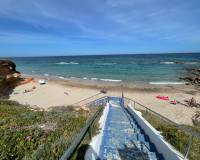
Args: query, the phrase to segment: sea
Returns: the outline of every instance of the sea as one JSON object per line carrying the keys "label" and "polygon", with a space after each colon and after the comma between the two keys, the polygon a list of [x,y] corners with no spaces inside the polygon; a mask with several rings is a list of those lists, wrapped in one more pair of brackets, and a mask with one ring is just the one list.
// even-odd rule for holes
{"label": "sea", "polygon": [[16,63],[18,71],[25,75],[41,76],[45,77],[54,78],[65,80],[75,80],[103,82],[121,83],[125,82],[130,83],[144,83],[157,85],[158,84],[172,84],[176,85],[185,83],[180,80],[180,77],[184,76],[187,68],[200,67],[200,54],[196,53],[182,53],[177,54],[144,54],[122,55],[99,55],[77,56],[68,56],[34,57],[23,57],[9,58]]}

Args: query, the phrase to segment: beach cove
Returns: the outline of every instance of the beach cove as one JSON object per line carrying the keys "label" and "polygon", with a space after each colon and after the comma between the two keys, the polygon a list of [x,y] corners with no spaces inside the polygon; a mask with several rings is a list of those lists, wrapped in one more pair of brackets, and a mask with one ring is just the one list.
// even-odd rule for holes
{"label": "beach cove", "polygon": [[[22,85],[16,87],[8,99],[16,101],[22,104],[27,104],[33,107],[40,108],[46,110],[52,107],[61,106],[68,106],[76,104],[79,105],[82,103],[77,103],[84,99],[83,103],[87,103],[87,97],[93,97],[89,99],[88,98],[88,102],[99,97],[111,95],[118,96],[122,96],[122,90],[121,83],[115,83],[107,82],[99,83],[95,82],[91,83],[83,81],[67,80],[49,79],[46,84],[42,85],[38,84],[39,77],[35,77],[33,81],[29,83]],[[192,108],[184,105],[184,100],[187,100],[193,97],[199,102],[200,100],[200,93],[196,88],[192,86],[188,86],[183,84],[171,85],[137,84],[123,84],[124,96],[133,99],[142,104],[166,117],[175,122],[181,124],[192,125],[192,117],[197,110],[198,109],[194,107]],[[169,100],[175,100],[183,104],[171,104],[170,101],[162,100],[155,97],[159,95],[169,97]],[[108,91],[105,95],[99,91],[103,89]],[[25,90],[31,90],[30,92],[24,93]]]}

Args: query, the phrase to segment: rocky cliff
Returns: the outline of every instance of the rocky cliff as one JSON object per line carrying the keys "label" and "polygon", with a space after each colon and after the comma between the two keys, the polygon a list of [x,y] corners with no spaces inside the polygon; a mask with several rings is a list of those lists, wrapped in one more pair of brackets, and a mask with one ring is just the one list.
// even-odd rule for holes
{"label": "rocky cliff", "polygon": [[9,60],[0,60],[0,82],[3,82],[1,83],[5,82],[10,84],[15,82],[18,78],[19,80],[20,74],[20,72],[16,71],[16,67],[15,63]]}

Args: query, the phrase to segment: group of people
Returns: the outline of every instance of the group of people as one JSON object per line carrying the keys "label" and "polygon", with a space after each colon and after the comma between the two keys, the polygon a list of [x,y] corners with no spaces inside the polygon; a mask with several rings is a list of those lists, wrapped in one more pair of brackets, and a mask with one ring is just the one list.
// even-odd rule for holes
{"label": "group of people", "polygon": [[188,100],[183,100],[187,103],[185,104],[184,104],[180,102],[175,100],[172,100],[168,99],[170,98],[166,96],[162,96],[159,95],[155,97],[162,100],[164,100],[168,101],[170,100],[170,103],[171,104],[177,105],[176,104],[178,103],[186,106],[193,107],[198,107],[199,104],[197,102],[193,96],[192,98]]}

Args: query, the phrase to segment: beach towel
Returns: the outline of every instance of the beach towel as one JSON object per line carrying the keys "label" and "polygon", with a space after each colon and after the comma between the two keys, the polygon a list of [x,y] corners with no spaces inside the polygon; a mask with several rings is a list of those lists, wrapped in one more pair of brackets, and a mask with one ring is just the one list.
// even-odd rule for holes
{"label": "beach towel", "polygon": [[166,96],[162,96],[159,95],[155,97],[162,100],[168,100],[170,99]]}
{"label": "beach towel", "polygon": [[176,105],[177,103],[177,101],[176,100],[172,100],[171,102],[170,100],[170,104],[172,104]]}

